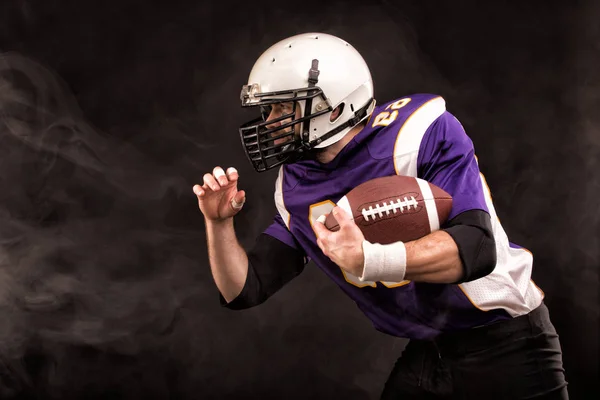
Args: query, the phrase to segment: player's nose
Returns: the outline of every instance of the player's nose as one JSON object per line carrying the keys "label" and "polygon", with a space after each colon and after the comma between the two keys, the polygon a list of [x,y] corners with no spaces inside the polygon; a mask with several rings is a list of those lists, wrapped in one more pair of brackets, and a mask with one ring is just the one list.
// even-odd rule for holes
{"label": "player's nose", "polygon": [[281,121],[273,121],[279,117],[279,114],[275,111],[274,106],[271,110],[269,115],[267,119],[267,123],[266,127],[269,129],[272,129],[281,125]]}
{"label": "player's nose", "polygon": [[273,120],[277,118],[277,116],[274,109],[272,108],[267,119],[267,128],[271,129],[277,126],[282,124],[278,122],[273,122]]}

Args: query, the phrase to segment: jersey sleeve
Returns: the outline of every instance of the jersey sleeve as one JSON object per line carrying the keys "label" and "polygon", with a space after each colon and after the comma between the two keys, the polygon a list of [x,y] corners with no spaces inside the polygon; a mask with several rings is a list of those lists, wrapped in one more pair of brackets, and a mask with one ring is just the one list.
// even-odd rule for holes
{"label": "jersey sleeve", "polygon": [[458,120],[450,113],[445,110],[429,127],[422,138],[417,161],[417,176],[441,188],[453,197],[453,205],[448,220],[468,210],[482,210],[489,213],[484,194],[484,190],[477,161],[475,156],[473,143]]}
{"label": "jersey sleeve", "polygon": [[219,296],[221,305],[232,310],[240,310],[254,307],[263,303],[301,273],[305,266],[305,259],[303,253],[289,246],[265,233],[258,236],[253,248],[247,252],[248,262],[248,271],[244,287],[238,296],[230,302],[226,302],[221,293]]}
{"label": "jersey sleeve", "polygon": [[264,233],[271,236],[275,238],[296,250],[301,250],[296,240],[292,234],[289,230],[281,215],[282,214],[277,213],[274,218],[273,221],[263,232]]}

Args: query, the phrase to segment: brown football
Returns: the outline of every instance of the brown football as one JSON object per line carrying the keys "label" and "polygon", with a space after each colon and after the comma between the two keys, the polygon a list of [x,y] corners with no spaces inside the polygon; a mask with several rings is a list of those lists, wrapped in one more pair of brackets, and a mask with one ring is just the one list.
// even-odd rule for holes
{"label": "brown football", "polygon": [[[440,228],[446,222],[452,207],[452,197],[442,189],[422,179],[406,176],[395,175],[377,178],[365,182],[354,188],[338,201],[337,205],[351,215],[367,240],[372,243],[388,244],[399,241],[407,242],[418,239]],[[339,230],[339,226],[332,213],[326,216],[325,224],[330,230],[335,231]]]}

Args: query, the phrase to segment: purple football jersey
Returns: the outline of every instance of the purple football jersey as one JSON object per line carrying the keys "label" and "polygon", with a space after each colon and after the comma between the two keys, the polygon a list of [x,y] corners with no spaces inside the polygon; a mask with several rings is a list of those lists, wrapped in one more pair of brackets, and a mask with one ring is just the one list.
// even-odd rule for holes
{"label": "purple football jersey", "polygon": [[[343,290],[372,322],[375,328],[385,333],[404,338],[429,339],[441,333],[478,326],[524,314],[536,308],[542,302],[543,294],[531,280],[532,257],[530,252],[510,243],[495,213],[489,189],[479,169],[472,142],[457,119],[445,109],[445,100],[439,96],[427,94],[415,94],[376,107],[365,128],[352,139],[330,163],[323,164],[313,160],[305,160],[281,167],[276,184],[275,199],[278,211],[273,223],[264,232],[294,247],[298,248]],[[434,284],[419,282],[362,282],[356,277],[343,271],[324,254],[316,244],[316,236],[312,227],[318,217],[331,211],[337,201],[357,185],[375,178],[394,174],[418,177],[438,186],[453,196],[453,206],[449,219],[467,210],[480,209],[491,214],[497,253],[497,265],[493,272],[486,277],[462,284]]]}

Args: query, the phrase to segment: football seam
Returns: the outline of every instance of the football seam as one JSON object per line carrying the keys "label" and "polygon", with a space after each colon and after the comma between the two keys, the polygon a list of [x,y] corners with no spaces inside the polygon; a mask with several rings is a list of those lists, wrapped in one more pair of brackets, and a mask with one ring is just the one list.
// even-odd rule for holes
{"label": "football seam", "polygon": [[402,215],[405,211],[410,211],[411,208],[416,210],[419,205],[419,201],[412,195],[409,199],[405,196],[403,200],[396,198],[396,202],[393,200],[387,201],[375,203],[374,208],[372,203],[368,209],[365,207],[361,207],[360,214],[366,222],[370,222],[387,217],[393,214],[397,214],[399,211]]}

